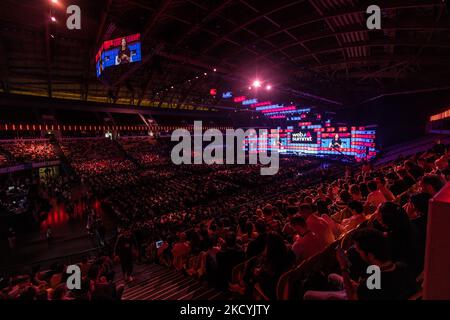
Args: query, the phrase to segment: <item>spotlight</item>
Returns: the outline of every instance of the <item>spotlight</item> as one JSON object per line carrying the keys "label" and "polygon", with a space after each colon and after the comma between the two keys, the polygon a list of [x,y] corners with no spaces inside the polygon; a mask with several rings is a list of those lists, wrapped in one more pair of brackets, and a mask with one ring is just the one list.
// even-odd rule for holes
{"label": "spotlight", "polygon": [[54,4],[58,3],[58,0],[52,0],[50,1]]}
{"label": "spotlight", "polygon": [[53,16],[51,16],[51,20],[52,22],[56,22],[56,18]]}
{"label": "spotlight", "polygon": [[255,80],[253,83],[253,86],[256,87],[256,88],[261,87],[261,82],[259,80]]}
{"label": "spotlight", "polygon": [[207,76],[207,73],[205,71],[204,76]]}
{"label": "spotlight", "polygon": [[49,35],[51,36],[49,37],[54,38],[54,35],[52,34]]}
{"label": "spotlight", "polygon": [[215,72],[218,70],[215,68],[212,70]]}
{"label": "spotlight", "polygon": [[251,90],[252,90],[252,87],[250,85],[248,89]]}
{"label": "spotlight", "polygon": [[272,86],[271,85],[267,85],[266,88],[266,90],[271,90],[272,88]]}

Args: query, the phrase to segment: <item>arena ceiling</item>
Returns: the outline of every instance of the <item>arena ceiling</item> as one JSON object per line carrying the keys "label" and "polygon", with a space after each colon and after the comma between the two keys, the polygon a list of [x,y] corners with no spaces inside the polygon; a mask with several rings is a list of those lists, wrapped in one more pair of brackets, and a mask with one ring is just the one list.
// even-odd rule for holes
{"label": "arena ceiling", "polygon": [[[293,101],[297,103],[330,108],[342,108],[387,95],[450,89],[450,22],[447,2],[440,0],[397,0],[379,1],[339,0],[177,0],[58,0],[56,6],[49,0],[2,0],[0,6],[0,90],[5,93],[31,94],[50,97],[146,106],[184,108],[204,106],[216,108],[232,107],[229,101],[208,95],[211,88],[245,94],[250,82],[257,78],[273,85],[269,98],[282,102]],[[141,32],[143,61],[130,67],[129,72],[113,72],[109,86],[99,82],[95,72],[95,55],[101,43],[105,40]],[[366,24],[366,7],[376,3],[382,8],[382,29],[368,31]],[[67,16],[64,7],[76,3],[81,9],[81,30],[67,30],[65,23]],[[55,23],[49,20],[52,14],[56,19]]]}

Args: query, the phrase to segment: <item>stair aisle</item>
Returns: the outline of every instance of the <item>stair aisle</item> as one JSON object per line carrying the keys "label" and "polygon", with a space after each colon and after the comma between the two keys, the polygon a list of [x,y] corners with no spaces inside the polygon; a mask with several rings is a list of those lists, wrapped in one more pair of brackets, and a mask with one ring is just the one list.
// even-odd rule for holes
{"label": "stair aisle", "polygon": [[[216,300],[225,299],[225,294],[208,287],[206,283],[195,278],[185,275],[181,272],[154,264],[149,265],[135,265],[134,280],[129,283],[125,283],[125,288],[122,296],[122,300]],[[123,278],[116,282],[117,285],[124,284]]]}

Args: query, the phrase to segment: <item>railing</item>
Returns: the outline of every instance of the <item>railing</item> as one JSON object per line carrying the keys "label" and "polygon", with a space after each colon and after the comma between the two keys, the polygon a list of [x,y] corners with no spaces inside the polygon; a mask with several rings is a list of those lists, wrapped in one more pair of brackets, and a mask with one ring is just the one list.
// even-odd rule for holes
{"label": "railing", "polygon": [[12,265],[5,267],[0,268],[0,276],[11,276],[29,273],[32,267],[39,266],[43,269],[48,268],[52,264],[56,262],[61,263],[66,265],[79,263],[84,257],[91,258],[89,257],[98,256],[101,252],[101,248],[93,248],[91,249],[85,250],[74,253],[67,255],[58,256],[40,260],[27,264]]}

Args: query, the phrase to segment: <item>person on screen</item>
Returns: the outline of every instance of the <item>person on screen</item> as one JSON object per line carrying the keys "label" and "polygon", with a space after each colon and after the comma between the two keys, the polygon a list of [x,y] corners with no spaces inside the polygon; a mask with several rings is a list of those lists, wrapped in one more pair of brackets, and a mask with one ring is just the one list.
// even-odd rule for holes
{"label": "person on screen", "polygon": [[127,43],[125,38],[122,38],[121,43],[121,47],[118,53],[118,55],[117,60],[118,64],[123,64],[130,63],[131,61],[131,52],[129,48],[127,47]]}
{"label": "person on screen", "polygon": [[329,147],[335,149],[341,148],[342,146],[342,141],[337,133],[331,142]]}

